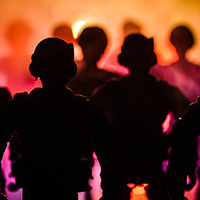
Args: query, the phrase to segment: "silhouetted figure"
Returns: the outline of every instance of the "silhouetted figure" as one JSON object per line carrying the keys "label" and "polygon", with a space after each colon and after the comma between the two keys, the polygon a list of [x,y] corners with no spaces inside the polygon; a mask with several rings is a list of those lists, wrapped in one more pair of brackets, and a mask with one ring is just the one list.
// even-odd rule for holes
{"label": "silhouetted figure", "polygon": [[74,43],[75,41],[75,39],[74,39],[72,31],[69,25],[64,24],[60,25],[62,24],[55,26],[55,28],[53,30],[53,36],[56,37],[60,37],[58,38],[62,39],[68,43]]}
{"label": "silhouetted figure", "polygon": [[12,97],[9,90],[7,88],[1,87],[0,88],[0,110],[6,103],[7,105],[8,101],[12,99]]}
{"label": "silhouetted figure", "polygon": [[81,46],[83,54],[84,57],[82,61],[78,63],[78,70],[79,68],[77,75],[69,82],[68,86],[76,93],[84,95],[88,97],[90,97],[95,89],[99,86],[105,83],[105,81],[111,78],[116,77],[117,77],[117,74],[114,74],[103,70],[98,68],[97,66],[97,62],[99,61],[101,57],[104,52],[107,45],[107,37],[103,29],[102,29],[98,27],[88,27],[83,30],[78,39],[78,44]]}
{"label": "silhouetted figure", "polygon": [[170,41],[173,46],[174,46],[179,57],[178,61],[175,62],[167,66],[164,66],[158,65],[153,68],[152,67],[151,74],[152,74],[157,78],[165,81],[169,84],[177,87],[185,96],[187,98],[192,102],[195,102],[197,98],[200,93],[200,66],[194,64],[188,61],[186,57],[186,53],[192,48],[195,43],[195,40],[192,32],[189,27],[188,27],[184,25],[182,25],[175,27],[172,31],[170,37]]}
{"label": "silhouetted figure", "polygon": [[28,47],[31,34],[31,29],[25,22],[18,20],[17,20],[10,23],[6,31],[6,38],[8,42],[10,49],[10,50],[9,54],[0,60],[1,86],[9,88],[10,91],[13,96],[16,92],[22,92],[26,91],[30,92],[33,88],[35,83],[34,79],[30,74],[27,68],[27,66],[30,62],[30,57],[28,53]]}
{"label": "silhouetted figure", "polygon": [[32,57],[32,61],[29,69],[31,74],[36,78],[40,77],[44,88],[35,88],[30,94],[24,93],[16,94],[11,102],[1,110],[0,115],[1,130],[0,149],[1,156],[12,133],[16,132],[19,136],[21,143],[21,155],[15,159],[16,166],[15,167],[16,179],[16,184],[23,188],[23,199],[35,199],[63,199],[63,197],[67,199],[77,199],[77,192],[85,191],[89,188],[88,183],[88,179],[91,175],[90,163],[94,149],[94,145],[97,152],[99,147],[103,146],[101,138],[108,126],[108,121],[105,114],[102,111],[92,104],[84,97],[75,95],[72,91],[65,87],[68,81],[75,76],[77,69],[74,59],[73,46],[58,38],[48,38],[43,40],[38,44]]}
{"label": "silhouetted figure", "polygon": [[19,136],[16,132],[13,132],[11,136],[11,138],[9,142],[10,157],[9,158],[12,164],[11,167],[11,174],[9,174],[10,177],[14,177],[15,179],[15,185],[14,183],[10,183],[9,187],[8,187],[10,191],[17,191],[18,189],[23,187],[23,183],[22,176],[21,178],[19,173],[18,175],[18,171],[19,165],[21,168],[22,156],[22,151],[21,142]]}
{"label": "silhouetted figure", "polygon": [[[167,159],[167,142],[166,135],[162,134],[162,129],[161,125],[169,111],[173,111],[175,116],[178,118],[189,103],[177,88],[173,87],[162,81],[157,82],[155,78],[149,74],[150,68],[155,65],[157,61],[156,56],[153,50],[153,38],[148,39],[140,34],[135,34],[127,37],[124,42],[121,53],[118,58],[119,63],[129,68],[130,74],[124,77],[119,81],[113,81],[106,84],[90,99],[97,103],[107,114],[114,127],[118,140],[118,154],[113,156],[118,157],[118,162],[109,167],[114,169],[107,174],[108,180],[106,183],[106,177],[102,182],[102,188],[105,199],[128,199],[130,191],[126,185],[131,182],[139,186],[143,183],[148,183],[147,191],[147,195],[150,200],[168,199],[165,176],[163,174],[161,164],[163,160]],[[118,172],[116,168],[121,169]],[[104,176],[102,171],[102,178]]]}
{"label": "silhouetted figure", "polygon": [[121,35],[122,41],[120,41],[118,46],[109,54],[105,54],[101,60],[100,61],[99,65],[101,65],[103,69],[108,70],[114,72],[123,76],[124,75],[128,75],[129,73],[129,72],[128,68],[119,64],[118,59],[118,55],[120,52],[120,48],[125,38],[129,35],[137,33],[141,33],[142,27],[141,29],[141,25],[139,25],[139,23],[132,20],[127,20],[123,22],[122,27],[122,37]]}
{"label": "silhouetted figure", "polygon": [[[5,105],[9,102],[8,101],[12,99],[12,97],[8,89],[6,88],[0,88],[0,109]],[[1,163],[0,166],[0,200],[2,200],[6,199],[5,192],[5,181],[4,176],[2,170]]]}
{"label": "silhouetted figure", "polygon": [[140,24],[137,22],[135,22],[131,20],[126,20],[123,25],[123,30],[124,38],[125,38],[130,35],[132,34],[136,34],[141,33],[142,28]]}
{"label": "silhouetted figure", "polygon": [[73,43],[74,45],[74,57],[75,61],[77,60],[81,60],[83,57],[81,48],[77,43],[76,39],[74,38],[72,30],[70,26],[71,25],[65,24],[58,24],[58,25],[54,27],[53,32],[53,36],[62,39],[68,43]]}
{"label": "silhouetted figure", "polygon": [[[168,186],[171,200],[181,200],[188,199],[184,195],[185,190],[189,190],[193,188],[196,182],[198,153],[197,152],[198,139],[200,131],[199,123],[200,119],[200,100],[198,97],[198,102],[190,105],[186,110],[182,118],[180,118],[174,125],[169,135],[169,146],[171,147],[169,155],[170,155],[169,159],[169,163],[167,168],[168,180]],[[190,183],[187,183],[187,175],[189,178]]]}

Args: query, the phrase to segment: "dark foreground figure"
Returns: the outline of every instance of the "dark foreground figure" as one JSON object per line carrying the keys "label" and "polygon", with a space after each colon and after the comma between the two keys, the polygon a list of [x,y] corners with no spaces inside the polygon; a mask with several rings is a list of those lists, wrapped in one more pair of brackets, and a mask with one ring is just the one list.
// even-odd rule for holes
{"label": "dark foreground figure", "polygon": [[[8,101],[12,99],[12,97],[8,89],[6,88],[0,88],[0,110],[6,103],[7,105]],[[5,181],[4,177],[3,172],[1,169],[1,163],[0,166],[0,200],[6,200],[5,191]]]}
{"label": "dark foreground figure", "polygon": [[119,75],[97,68],[98,62],[104,53],[108,43],[108,39],[106,34],[102,28],[98,27],[94,26],[96,27],[88,27],[83,30],[78,38],[78,43],[80,46],[82,50],[84,58],[79,62],[77,62],[78,68],[79,69],[77,74],[67,85],[77,94],[81,94],[87,96],[89,99],[92,95],[92,94],[96,88],[103,84],[108,80],[113,78],[117,78],[120,76]]}
{"label": "dark foreground figure", "polygon": [[[13,160],[15,156],[15,170],[18,187],[23,187],[23,200],[48,199],[67,199],[74,200],[78,199],[77,192],[85,191],[89,188],[88,183],[88,179],[91,174],[90,163],[96,141],[100,144],[105,129],[107,131],[108,121],[106,117],[97,107],[93,105],[86,99],[80,96],[76,96],[73,92],[65,87],[68,81],[75,76],[77,68],[74,61],[73,44],[68,44],[62,40],[57,38],[46,38],[38,44],[32,57],[32,61],[30,65],[30,73],[36,78],[40,77],[44,88],[35,88],[30,94],[24,93],[16,94],[11,102],[0,111],[0,131],[0,152],[2,156],[4,151],[12,133],[16,132],[21,142],[21,155],[17,152],[13,152]],[[96,145],[96,152],[103,152],[98,150],[98,147],[103,145]]]}
{"label": "dark foreground figure", "polygon": [[[186,110],[183,117],[178,120],[174,125],[173,128],[169,134],[169,144],[171,148],[170,152],[169,163],[167,168],[168,180],[168,184],[170,195],[172,200],[181,200],[188,199],[184,195],[185,190],[189,190],[193,188],[196,182],[197,172],[196,173],[198,156],[197,152],[198,142],[198,138],[200,134],[200,129],[199,125],[200,119],[200,98],[198,98],[198,102],[190,104]],[[190,180],[189,185],[187,182],[187,175]]]}
{"label": "dark foreground figure", "polygon": [[162,171],[162,161],[167,159],[167,138],[162,132],[162,124],[170,110],[172,111],[177,119],[189,103],[178,89],[170,86],[163,81],[157,82],[155,78],[149,74],[149,69],[156,64],[157,59],[153,49],[153,39],[148,39],[142,35],[138,34],[134,34],[127,37],[124,42],[121,53],[118,58],[120,64],[129,67],[130,75],[126,76],[119,81],[113,81],[108,83],[97,92],[90,100],[98,104],[107,113],[110,120],[113,124],[118,139],[117,144],[118,148],[117,157],[117,164],[113,164],[109,173],[105,174],[102,170],[102,187],[105,200],[122,199],[129,199],[130,190],[127,186],[127,183],[133,183],[137,185],[144,183],[148,183],[147,191],[147,195],[150,200],[164,200],[169,198],[167,193],[166,180],[165,176]]}

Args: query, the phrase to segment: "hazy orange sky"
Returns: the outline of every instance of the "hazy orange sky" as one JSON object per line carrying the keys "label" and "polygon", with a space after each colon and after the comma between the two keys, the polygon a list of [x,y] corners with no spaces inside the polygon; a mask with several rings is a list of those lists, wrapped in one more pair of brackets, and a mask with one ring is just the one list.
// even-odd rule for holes
{"label": "hazy orange sky", "polygon": [[59,23],[67,23],[71,25],[78,21],[83,21],[90,25],[98,24],[106,29],[111,41],[110,51],[115,48],[119,48],[122,42],[122,25],[125,20],[129,19],[134,21],[141,25],[143,33],[150,37],[155,37],[156,47],[157,51],[161,59],[170,63],[174,55],[168,45],[168,35],[172,27],[178,23],[187,23],[193,28],[197,41],[195,48],[190,52],[189,56],[191,60],[199,64],[200,64],[200,45],[199,41],[200,37],[200,0],[118,0],[49,0],[0,0],[0,15],[1,19],[0,24],[0,41],[1,45],[0,52],[0,58],[9,52],[8,44],[5,39],[5,30],[8,23],[16,19],[22,19],[29,24],[32,30],[32,36],[29,45],[29,50],[31,55],[36,44],[43,38],[51,35],[53,27]]}

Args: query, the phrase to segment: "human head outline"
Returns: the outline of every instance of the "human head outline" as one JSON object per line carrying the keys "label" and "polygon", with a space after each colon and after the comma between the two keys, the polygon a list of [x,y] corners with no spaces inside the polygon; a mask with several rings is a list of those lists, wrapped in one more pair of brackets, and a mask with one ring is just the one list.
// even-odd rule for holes
{"label": "human head outline", "polygon": [[191,30],[188,26],[184,25],[178,25],[180,26],[176,26],[171,32],[170,36],[170,40],[171,44],[175,47],[178,54],[182,53],[185,54],[187,50],[191,49],[194,44],[194,38],[193,34]]}
{"label": "human head outline", "polygon": [[118,57],[119,64],[129,67],[130,72],[134,70],[140,71],[149,72],[150,67],[154,66],[156,64],[157,60],[156,56],[154,52],[154,43],[153,38],[146,38],[144,35],[140,34],[131,34],[125,38],[122,48],[122,52],[121,53]]}
{"label": "human head outline", "polygon": [[83,29],[83,30],[80,34],[77,39],[78,43],[82,50],[86,63],[89,62],[97,62],[100,58],[101,56],[104,52],[106,48],[108,43],[108,39],[106,34],[103,28],[96,26],[91,26]]}
{"label": "human head outline", "polygon": [[45,39],[38,43],[32,56],[32,62],[30,63],[29,70],[32,76],[33,75],[36,79],[39,77],[44,85],[66,85],[69,80],[75,76],[77,71],[77,67],[74,61],[74,57],[73,44],[69,43],[69,44],[64,41],[64,40],[54,37],[48,37],[50,38],[45,38]]}

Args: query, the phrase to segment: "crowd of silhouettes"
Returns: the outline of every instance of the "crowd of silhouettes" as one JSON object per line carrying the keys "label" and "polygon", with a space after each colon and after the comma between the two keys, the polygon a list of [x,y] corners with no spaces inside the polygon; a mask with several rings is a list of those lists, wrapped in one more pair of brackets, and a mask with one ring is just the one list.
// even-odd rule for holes
{"label": "crowd of silhouettes", "polygon": [[[92,178],[93,153],[95,152],[101,166],[101,187],[103,191],[102,200],[129,200],[131,190],[126,184],[140,185],[147,183],[146,191],[149,200],[185,200],[184,191],[192,188],[196,183],[197,145],[199,133],[200,107],[198,102],[188,106],[191,102],[196,100],[200,93],[199,84],[199,66],[193,64],[186,60],[186,52],[194,45],[194,39],[191,31],[185,26],[178,26],[171,33],[170,41],[174,45],[179,56],[179,60],[169,66],[163,66],[157,65],[157,57],[154,51],[154,40],[140,33],[140,27],[131,23],[127,23],[128,32],[125,36],[121,49],[121,53],[117,56],[119,65],[128,68],[128,73],[122,76],[99,68],[97,64],[105,52],[108,42],[106,31],[102,28],[97,26],[85,27],[76,40],[69,25],[63,24],[56,26],[51,37],[45,38],[38,43],[31,57],[29,71],[32,76],[31,80],[40,78],[43,87],[33,89],[31,92],[15,93],[13,97],[7,88],[0,88],[0,155],[2,157],[9,141],[10,157],[12,164],[12,175],[16,178],[16,182],[8,187],[13,191],[23,187],[23,199],[46,199],[50,198],[59,199],[65,198],[74,200],[78,200],[78,192],[90,191],[91,187],[88,183],[89,178]],[[162,125],[166,117],[171,111],[177,121],[168,135],[163,133]],[[83,54],[82,60],[76,60],[76,48],[80,47]],[[162,162],[169,159],[169,164],[165,173],[162,168]],[[189,176],[191,183],[187,185],[187,176]],[[1,198],[7,198],[3,194]]]}

